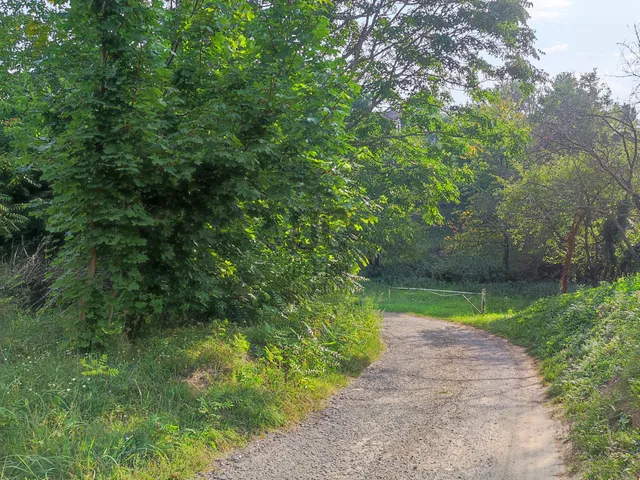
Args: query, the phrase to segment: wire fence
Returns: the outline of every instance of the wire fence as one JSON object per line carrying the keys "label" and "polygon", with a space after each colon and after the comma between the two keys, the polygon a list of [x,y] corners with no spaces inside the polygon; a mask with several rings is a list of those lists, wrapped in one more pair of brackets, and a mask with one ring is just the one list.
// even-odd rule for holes
{"label": "wire fence", "polygon": [[[442,297],[449,297],[462,296],[479,314],[484,314],[486,310],[486,289],[482,289],[481,292],[470,292],[447,290],[443,290],[420,288],[398,287],[389,287],[388,294],[388,301],[391,305],[391,291],[394,290],[417,291],[423,291]],[[480,296],[480,307],[478,308],[467,296],[478,295]]]}

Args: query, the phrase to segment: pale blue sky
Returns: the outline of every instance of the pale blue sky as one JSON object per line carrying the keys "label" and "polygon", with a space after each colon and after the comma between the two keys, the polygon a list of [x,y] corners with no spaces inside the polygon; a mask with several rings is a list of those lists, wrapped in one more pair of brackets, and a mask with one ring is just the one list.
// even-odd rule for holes
{"label": "pale blue sky", "polygon": [[596,68],[612,89],[614,96],[622,100],[627,99],[631,91],[630,80],[615,77],[622,75],[619,43],[631,38],[632,34],[630,29],[634,23],[640,24],[640,0],[531,0],[534,6],[530,9],[531,17],[530,24],[536,31],[538,39],[537,46],[546,52],[537,65],[553,75],[564,71],[587,72]]}

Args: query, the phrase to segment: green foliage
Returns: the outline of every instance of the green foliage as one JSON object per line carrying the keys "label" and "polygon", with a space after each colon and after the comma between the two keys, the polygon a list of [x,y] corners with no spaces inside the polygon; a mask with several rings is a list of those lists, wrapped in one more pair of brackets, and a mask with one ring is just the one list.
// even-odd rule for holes
{"label": "green foliage", "polygon": [[[526,24],[527,16],[525,1],[488,2],[426,1],[407,4],[384,1],[369,3],[335,1],[334,35],[344,42],[343,55],[362,88],[349,120],[358,149],[356,179],[376,208],[376,221],[368,230],[367,260],[377,269],[380,255],[394,260],[411,252],[418,256],[423,250],[418,246],[425,228],[443,220],[440,209],[443,203],[457,202],[460,197],[459,186],[470,178],[469,163],[485,145],[493,144],[504,129],[496,116],[492,118],[475,105],[467,109],[452,105],[450,85],[463,88],[480,102],[491,97],[479,89],[479,77],[502,78],[508,77],[524,81],[523,87],[539,75],[528,61],[537,54],[533,47],[534,34]],[[480,52],[493,51],[491,62]],[[515,139],[518,133],[509,132]]]}
{"label": "green foliage", "polygon": [[[213,312],[246,318],[245,300],[260,307],[285,283],[298,295],[309,283],[320,289],[342,288],[354,268],[357,255],[356,227],[364,205],[348,178],[347,145],[344,123],[355,88],[339,70],[342,64],[327,37],[326,5],[309,2],[276,2],[266,10],[244,1],[216,2],[180,2],[177,7],[126,0],[101,2],[84,1],[55,7],[50,27],[59,34],[59,43],[41,53],[41,61],[56,74],[56,82],[38,98],[45,113],[38,136],[38,159],[55,195],[48,209],[48,228],[65,238],[55,267],[54,303],[64,309],[68,328],[78,346],[104,340],[107,334],[138,331],[144,323]],[[256,260],[271,267],[267,272],[257,272]]]}
{"label": "green foliage", "polygon": [[[414,99],[406,104],[411,107],[403,119],[403,125],[396,137],[369,148],[384,160],[365,166],[364,170],[368,175],[361,182],[372,185],[368,190],[375,197],[379,195],[385,208],[375,229],[377,244],[381,246],[384,255],[382,275],[388,276],[388,268],[421,271],[429,277],[451,281],[477,280],[482,281],[503,281],[509,279],[509,258],[502,259],[495,251],[502,253],[504,239],[509,227],[496,213],[505,181],[517,175],[517,165],[530,142],[530,129],[520,107],[522,103],[508,98],[504,92],[497,91],[479,96],[470,104],[447,110],[433,98]],[[442,225],[432,227],[435,222]]]}
{"label": "green foliage", "polygon": [[[469,175],[462,179],[448,178],[459,191],[442,209],[443,225],[433,229],[416,221],[415,215],[401,234],[390,232],[398,247],[389,249],[386,267],[410,269],[436,279],[452,281],[516,281],[525,279],[548,280],[557,278],[596,285],[602,280],[611,280],[640,269],[638,217],[640,198],[634,187],[640,178],[637,166],[638,120],[635,108],[614,102],[607,86],[593,73],[578,76],[565,72],[531,96],[522,95],[527,89],[516,83],[504,83],[492,91],[479,95],[453,119],[461,126],[449,133],[467,139],[478,151],[467,159]],[[411,185],[406,179],[394,178],[394,185]],[[448,177],[440,172],[438,179]]]}
{"label": "green foliage", "polygon": [[289,311],[286,318],[276,312],[258,318],[253,326],[241,327],[225,321],[156,331],[134,344],[111,336],[103,351],[78,354],[64,348],[65,337],[54,317],[35,317],[16,311],[0,311],[0,432],[0,477],[7,480],[56,479],[132,479],[186,478],[207,468],[219,453],[244,443],[254,436],[299,419],[310,410],[319,408],[328,394],[348,381],[348,375],[356,375],[381,352],[379,315],[371,306],[343,297],[322,298]]}
{"label": "green foliage", "polygon": [[79,361],[84,370],[80,373],[84,376],[103,376],[112,377],[118,375],[119,371],[117,368],[109,367],[108,364],[108,357],[105,353],[96,358],[84,358]]}
{"label": "green foliage", "polygon": [[[476,91],[481,80],[487,78],[514,78],[531,82],[541,74],[528,61],[538,56],[534,46],[535,34],[528,24],[527,2],[520,0],[504,0],[493,2],[469,2],[465,0],[425,0],[404,4],[391,0],[382,0],[378,2],[354,2],[347,0],[336,0],[332,26],[333,33],[344,42],[343,56],[349,61],[349,66],[359,78],[367,106],[363,113],[375,111],[380,105],[389,104],[397,111],[407,96],[427,93],[433,97],[443,93],[448,97],[450,86]],[[491,52],[490,59],[483,52]]]}
{"label": "green foliage", "polygon": [[[446,9],[429,1],[406,8],[389,1],[369,5],[338,1],[278,0],[261,4],[245,0],[188,0],[177,2],[126,0],[81,0],[74,2],[0,0],[0,82],[11,87],[0,95],[0,120],[11,127],[0,133],[10,171],[29,167],[34,173],[32,179],[54,196],[41,216],[60,244],[50,275],[53,285],[50,303],[59,309],[71,342],[80,347],[102,342],[111,334],[138,334],[150,323],[170,325],[216,314],[245,322],[266,309],[278,309],[317,293],[354,289],[354,277],[366,254],[396,243],[394,236],[410,239],[412,218],[418,215],[427,223],[440,219],[439,203],[458,199],[457,182],[469,175],[464,164],[475,149],[474,141],[463,138],[473,129],[467,114],[442,113],[451,103],[449,85],[462,83],[477,95],[479,75],[489,78],[510,76],[530,81],[537,74],[527,61],[536,54],[523,0],[486,3],[455,2]],[[397,133],[377,112],[385,104],[401,110],[404,127]],[[14,199],[2,211],[5,226],[20,206],[34,199]],[[483,60],[490,51],[493,62]]]}
{"label": "green foliage", "polygon": [[43,237],[42,223],[27,214],[34,213],[34,204],[47,196],[47,186],[40,181],[41,171],[28,163],[22,164],[18,161],[21,139],[24,135],[25,126],[23,116],[25,112],[24,93],[20,88],[20,82],[15,82],[10,90],[5,93],[0,94],[0,256],[12,252],[8,247],[14,238],[20,236],[23,243],[29,244],[33,240]]}
{"label": "green foliage", "polygon": [[519,97],[518,85],[506,84],[479,103],[478,108],[474,109],[475,117],[481,125],[488,125],[493,128],[485,128],[481,152],[471,162],[470,169],[473,173],[473,180],[462,187],[461,203],[450,215],[451,234],[442,242],[444,256],[435,262],[434,276],[451,280],[501,281],[518,279],[536,272],[531,268],[529,259],[520,253],[516,247],[511,230],[513,219],[498,214],[500,206],[504,203],[504,189],[518,178],[521,160],[531,142],[530,127],[522,110],[525,100]]}
{"label": "green foliage", "polygon": [[23,214],[24,207],[20,205],[12,205],[10,196],[0,194],[0,230],[3,234],[3,236],[9,236],[19,231],[21,226],[27,222],[27,218]]}
{"label": "green foliage", "polygon": [[[477,149],[472,135],[462,135],[466,120],[463,115],[448,116],[442,113],[443,105],[437,98],[425,94],[413,96],[403,104],[403,113],[395,121],[389,118],[392,112],[362,120],[354,130],[356,145],[360,146],[356,176],[358,182],[365,187],[368,196],[378,206],[377,221],[368,228],[368,237],[373,245],[385,253],[391,253],[410,240],[418,229],[441,220],[439,205],[443,202],[455,202],[459,194],[457,185],[470,175],[464,161]],[[353,116],[360,113],[356,107]]]}

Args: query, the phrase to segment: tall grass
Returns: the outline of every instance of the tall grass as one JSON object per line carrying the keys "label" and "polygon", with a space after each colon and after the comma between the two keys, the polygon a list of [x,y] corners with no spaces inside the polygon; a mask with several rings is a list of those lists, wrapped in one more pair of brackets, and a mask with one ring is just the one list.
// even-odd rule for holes
{"label": "tall grass", "polygon": [[103,350],[81,354],[64,348],[64,335],[55,318],[31,316],[5,306],[0,315],[0,478],[9,480],[42,479],[179,479],[207,468],[219,451],[242,444],[253,436],[301,418],[308,411],[319,407],[326,396],[366,366],[380,353],[379,316],[373,307],[350,298],[315,301],[281,315],[266,313],[251,326],[242,327],[219,321],[207,324],[160,332],[134,344],[118,338]]}

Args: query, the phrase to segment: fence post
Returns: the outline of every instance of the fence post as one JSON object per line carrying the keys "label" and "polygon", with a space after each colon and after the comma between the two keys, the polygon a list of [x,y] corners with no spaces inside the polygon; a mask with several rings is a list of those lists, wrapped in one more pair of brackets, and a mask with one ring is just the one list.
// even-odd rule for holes
{"label": "fence post", "polygon": [[481,314],[485,314],[486,302],[486,289],[483,288],[481,291]]}
{"label": "fence post", "polygon": [[388,304],[391,305],[391,287],[389,287],[388,292]]}

